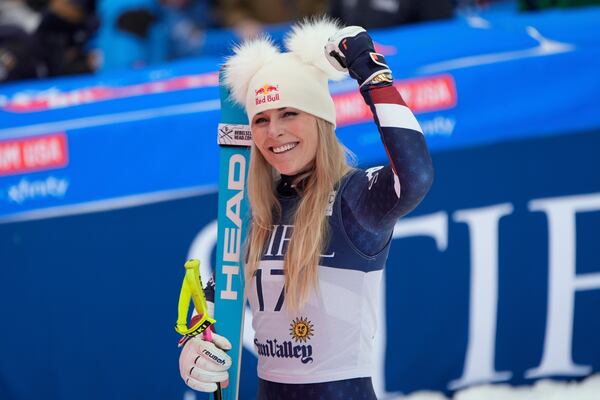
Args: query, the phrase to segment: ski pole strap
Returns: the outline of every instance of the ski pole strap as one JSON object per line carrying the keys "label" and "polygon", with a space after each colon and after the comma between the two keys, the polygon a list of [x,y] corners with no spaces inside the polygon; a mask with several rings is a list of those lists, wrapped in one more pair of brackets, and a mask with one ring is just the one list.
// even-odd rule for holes
{"label": "ski pole strap", "polygon": [[[175,329],[178,333],[187,337],[192,337],[200,334],[216,322],[209,314],[200,278],[199,268],[200,262],[194,258],[185,262],[185,274],[180,293],[178,305],[178,316]],[[201,318],[194,322],[191,327],[188,327],[188,314],[190,303],[190,299],[193,303],[196,311]]]}

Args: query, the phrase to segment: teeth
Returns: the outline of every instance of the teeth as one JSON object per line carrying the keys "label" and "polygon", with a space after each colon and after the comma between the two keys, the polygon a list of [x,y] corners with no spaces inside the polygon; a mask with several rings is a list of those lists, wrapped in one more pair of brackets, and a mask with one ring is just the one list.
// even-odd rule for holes
{"label": "teeth", "polygon": [[286,144],[279,147],[275,147],[272,149],[274,153],[278,154],[292,149],[295,147],[296,147],[297,143],[288,143],[290,144]]}

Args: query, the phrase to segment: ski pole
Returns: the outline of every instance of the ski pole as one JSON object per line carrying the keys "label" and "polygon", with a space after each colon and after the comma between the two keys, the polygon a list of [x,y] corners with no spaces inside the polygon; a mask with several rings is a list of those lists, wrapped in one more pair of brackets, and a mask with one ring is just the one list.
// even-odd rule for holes
{"label": "ski pole", "polygon": [[[180,293],[178,305],[178,316],[175,329],[180,334],[189,338],[202,334],[204,340],[212,341],[212,335],[210,327],[216,322],[209,314],[201,282],[199,269],[200,263],[197,259],[190,259],[185,264],[185,274]],[[188,327],[188,316],[190,301],[194,304],[195,311],[202,317],[190,327]],[[217,389],[214,393],[214,400],[222,400],[221,384],[217,382]]]}

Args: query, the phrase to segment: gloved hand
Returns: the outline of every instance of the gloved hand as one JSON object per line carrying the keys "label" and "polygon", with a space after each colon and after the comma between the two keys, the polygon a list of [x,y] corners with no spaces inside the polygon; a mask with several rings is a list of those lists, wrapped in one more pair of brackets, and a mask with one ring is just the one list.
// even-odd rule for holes
{"label": "gloved hand", "polygon": [[353,78],[356,79],[361,87],[366,84],[381,82],[392,82],[391,72],[383,56],[375,51],[373,42],[371,38],[364,28],[357,26],[349,26],[340,30],[330,37],[325,47],[325,55],[334,68],[341,71],[348,71]]}
{"label": "gloved hand", "polygon": [[181,376],[185,383],[192,389],[203,392],[215,392],[217,389],[217,382],[221,382],[224,389],[228,384],[228,370],[232,363],[231,357],[224,352],[230,350],[232,346],[228,339],[215,333],[211,333],[212,341],[205,340],[202,334],[194,337],[186,341],[180,354],[179,363]]}

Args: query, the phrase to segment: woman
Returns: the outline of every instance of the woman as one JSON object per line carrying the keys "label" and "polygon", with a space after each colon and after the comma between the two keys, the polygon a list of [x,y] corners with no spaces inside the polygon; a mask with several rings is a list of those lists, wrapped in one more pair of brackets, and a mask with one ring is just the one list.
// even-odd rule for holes
{"label": "woman", "polygon": [[[360,27],[340,28],[330,21],[319,20],[295,26],[286,40],[287,53],[281,53],[266,39],[257,39],[240,46],[226,64],[226,81],[236,101],[245,106],[251,126],[254,142],[248,181],[248,191],[252,212],[252,221],[247,246],[246,274],[249,300],[253,313],[254,341],[259,357],[258,367],[259,385],[257,398],[261,400],[281,399],[299,395],[322,399],[345,398],[375,399],[371,380],[376,298],[395,222],[418,205],[429,189],[433,174],[432,163],[419,125],[392,84],[391,72],[380,54],[376,53],[369,35]],[[353,169],[348,165],[344,149],[335,136],[335,110],[326,80],[339,77],[346,70],[357,80],[363,97],[373,112],[390,164],[365,170]],[[225,338],[215,335],[212,344],[197,337],[185,344],[180,360],[182,377],[191,388],[204,391],[215,391],[217,382],[225,382],[230,361],[223,351],[231,347]]]}

